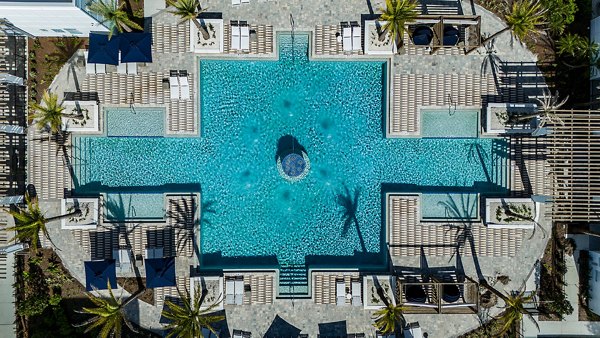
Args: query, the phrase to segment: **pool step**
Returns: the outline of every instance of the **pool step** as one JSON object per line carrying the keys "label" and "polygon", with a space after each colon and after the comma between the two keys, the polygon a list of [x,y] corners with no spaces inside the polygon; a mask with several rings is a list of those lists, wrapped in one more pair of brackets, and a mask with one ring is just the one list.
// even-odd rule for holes
{"label": "pool step", "polygon": [[309,293],[308,276],[308,271],[306,265],[297,264],[295,265],[282,265],[279,270],[279,279],[278,298],[306,298],[310,297]]}

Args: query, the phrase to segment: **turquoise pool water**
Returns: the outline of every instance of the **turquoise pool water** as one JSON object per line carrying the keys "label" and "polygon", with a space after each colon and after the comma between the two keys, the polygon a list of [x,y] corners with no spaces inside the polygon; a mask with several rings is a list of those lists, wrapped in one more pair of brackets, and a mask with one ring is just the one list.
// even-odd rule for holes
{"label": "turquoise pool water", "polygon": [[107,136],[113,137],[122,136],[136,136],[140,137],[157,136],[164,136],[165,130],[165,108],[139,107],[124,108],[106,107],[104,110],[106,121]]}
{"label": "turquoise pool water", "polygon": [[476,138],[479,134],[479,118],[480,112],[477,110],[468,110],[456,109],[452,108],[441,110],[421,110],[421,133],[422,137],[442,138]]}
{"label": "turquoise pool water", "polygon": [[[250,267],[280,263],[293,264],[305,263],[340,266],[380,266],[385,263],[384,231],[382,227],[382,202],[386,191],[439,192],[487,192],[503,190],[504,176],[499,166],[505,155],[505,146],[502,140],[471,138],[423,138],[389,139],[384,138],[383,113],[384,92],[387,66],[385,62],[341,62],[309,61],[307,57],[308,36],[297,34],[293,45],[289,36],[279,36],[280,61],[239,61],[199,60],[202,132],[200,138],[128,137],[81,137],[76,139],[74,150],[79,194],[90,194],[99,191],[159,191],[197,187],[202,196],[201,240],[201,268]],[[311,166],[308,176],[292,184],[281,177],[275,164],[279,141],[284,135],[292,135],[306,152]]]}
{"label": "turquoise pool water", "polygon": [[477,193],[461,193],[451,192],[449,193],[425,193],[421,194],[421,218],[425,221],[441,221],[457,219],[466,221],[478,219],[479,215],[479,197]]}
{"label": "turquoise pool water", "polygon": [[105,193],[104,200],[106,208],[104,210],[106,219],[110,221],[114,221],[149,220],[160,220],[165,218],[165,208],[164,195],[160,193]]}

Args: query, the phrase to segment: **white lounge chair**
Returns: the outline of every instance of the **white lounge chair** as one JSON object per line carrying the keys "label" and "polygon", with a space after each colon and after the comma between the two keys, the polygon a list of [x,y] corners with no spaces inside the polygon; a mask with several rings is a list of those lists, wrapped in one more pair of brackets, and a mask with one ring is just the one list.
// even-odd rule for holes
{"label": "white lounge chair", "polygon": [[0,132],[2,132],[10,134],[24,134],[24,128],[20,126],[16,125],[14,125],[0,124]]}
{"label": "white lounge chair", "polygon": [[127,64],[121,62],[121,54],[119,51],[119,57],[118,55],[119,62],[117,66],[117,73],[122,74],[126,74],[127,72]]}
{"label": "white lounge chair", "polygon": [[248,3],[251,1],[247,0],[241,0],[242,3]]}
{"label": "white lounge chair", "polygon": [[180,90],[178,76],[171,76],[169,77],[170,91],[170,96],[171,100],[179,100],[180,98]]}
{"label": "white lounge chair", "polygon": [[23,203],[24,199],[24,195],[16,195],[14,196],[10,196],[0,197],[0,205],[5,205],[18,204]]}
{"label": "white lounge chair", "polygon": [[241,31],[241,38],[240,49],[244,51],[248,51],[250,50],[249,39],[250,39],[249,26],[245,25],[240,27]]}
{"label": "white lounge chair", "polygon": [[351,32],[352,30],[350,26],[346,26],[342,28],[343,47],[343,51],[348,52],[352,51],[352,34]]}
{"label": "white lounge chair", "polygon": [[133,62],[134,63],[127,63],[127,74],[131,74],[136,75],[137,73],[137,63]]}
{"label": "white lounge chair", "polygon": [[345,305],[346,297],[345,289],[345,285],[344,281],[337,281],[336,284],[336,292],[337,306],[341,306]]}
{"label": "white lounge chair", "polygon": [[227,279],[226,282],[226,293],[225,304],[226,304],[230,305],[235,304],[235,297],[234,293],[235,285],[235,281],[231,279]]}
{"label": "white lounge chair", "polygon": [[362,45],[361,40],[362,38],[361,27],[357,25],[356,26],[352,26],[352,49],[356,51],[357,51],[361,50]]}
{"label": "white lounge chair", "polygon": [[189,84],[187,76],[181,76],[179,77],[180,91],[180,99],[183,100],[188,100],[190,99],[190,95]]}
{"label": "white lounge chair", "polygon": [[107,65],[103,64],[98,63],[100,64],[95,64],[96,72],[98,74],[105,74],[106,72],[106,66]]}
{"label": "white lounge chair", "polygon": [[244,289],[244,285],[243,280],[235,280],[235,304],[238,305],[242,305],[243,303]]}
{"label": "white lounge chair", "polygon": [[360,282],[356,281],[353,281],[351,285],[352,297],[352,305],[355,306],[360,306],[362,305],[361,294],[361,286]]}
{"label": "white lounge chair", "polygon": [[155,248],[146,248],[145,251],[145,255],[146,259],[161,258],[163,258],[163,248],[159,247]]}
{"label": "white lounge chair", "polygon": [[239,50],[241,46],[240,43],[240,39],[241,31],[239,26],[236,26],[232,25],[231,28],[231,49],[234,50]]}
{"label": "white lounge chair", "polygon": [[95,74],[96,72],[96,65],[93,63],[89,63],[88,60],[88,51],[85,51],[84,53],[86,65],[86,74]]}
{"label": "white lounge chair", "polygon": [[241,1],[239,0],[232,0],[232,5],[240,5],[241,3]]}

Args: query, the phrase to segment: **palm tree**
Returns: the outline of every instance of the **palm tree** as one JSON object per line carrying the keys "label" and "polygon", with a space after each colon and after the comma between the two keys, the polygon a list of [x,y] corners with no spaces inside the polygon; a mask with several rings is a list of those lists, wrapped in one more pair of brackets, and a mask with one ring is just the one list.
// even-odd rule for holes
{"label": "palm tree", "polygon": [[129,18],[128,13],[123,9],[127,3],[124,2],[119,6],[115,0],[97,0],[89,5],[88,8],[91,12],[104,18],[103,23],[107,23],[109,26],[109,40],[112,36],[115,29],[122,34],[123,31],[130,32],[134,29],[142,31],[142,27]]}
{"label": "palm tree", "polygon": [[417,9],[417,2],[413,0],[386,0],[386,8],[381,7],[379,10],[380,14],[378,21],[383,22],[382,35],[387,34],[391,40],[395,42],[397,46],[401,46],[406,24],[414,21],[417,16],[416,7]]}
{"label": "palm tree", "polygon": [[133,332],[138,332],[132,325],[126,317],[124,310],[125,306],[135,299],[140,292],[131,295],[124,303],[121,298],[117,299],[114,295],[110,283],[106,283],[110,297],[104,298],[94,296],[89,293],[85,294],[96,307],[90,308],[83,307],[82,310],[77,312],[85,314],[91,314],[95,316],[79,324],[74,325],[77,327],[86,326],[85,333],[96,329],[100,329],[98,336],[102,338],[115,337],[120,337],[123,329],[123,322]]}
{"label": "palm tree", "polygon": [[496,333],[495,336],[502,336],[512,329],[521,322],[523,315],[527,315],[534,324],[535,324],[539,332],[539,326],[537,322],[529,311],[523,305],[530,302],[536,294],[532,293],[531,295],[525,296],[524,292],[522,291],[516,294],[510,295],[506,295],[489,285],[486,279],[482,279],[479,284],[487,289],[505,302],[505,307],[503,312],[497,317],[503,324],[499,332]]}
{"label": "palm tree", "polygon": [[44,130],[49,125],[51,133],[58,133],[61,131],[62,123],[62,118],[65,107],[58,103],[58,95],[45,91],[42,97],[42,104],[34,103],[31,104],[31,108],[37,112],[33,116],[37,121],[37,125],[40,130]]}
{"label": "palm tree", "polygon": [[559,124],[563,125],[564,123],[556,113],[557,113],[568,100],[568,96],[561,101],[559,98],[559,93],[557,92],[553,95],[548,91],[544,91],[541,99],[537,98],[538,103],[538,109],[536,112],[529,114],[516,115],[516,114],[510,116],[508,122],[509,124],[513,124],[530,120],[535,117],[539,117],[540,121],[538,127],[542,127],[549,122],[553,124]]}
{"label": "palm tree", "polygon": [[218,334],[212,325],[225,319],[225,316],[214,314],[214,310],[220,301],[221,296],[212,304],[205,309],[200,309],[206,295],[196,286],[193,299],[192,299],[187,289],[184,295],[178,290],[182,305],[176,304],[168,300],[164,301],[168,308],[163,310],[163,316],[172,321],[164,328],[170,330],[166,337],[187,337],[192,338],[199,337],[203,337],[202,328],[207,328],[216,335]]}
{"label": "palm tree", "polygon": [[6,211],[15,218],[15,226],[3,229],[5,230],[16,231],[16,235],[10,240],[13,241],[28,242],[33,251],[37,251],[38,247],[40,231],[49,241],[50,239],[46,226],[50,222],[75,215],[81,214],[81,210],[77,207],[74,211],[67,214],[48,218],[46,218],[44,214],[40,209],[37,199],[33,202],[27,193],[25,197],[27,208],[22,208],[18,207],[17,210],[10,210]]}
{"label": "palm tree", "polygon": [[402,330],[406,322],[406,321],[402,312],[406,309],[400,305],[395,305],[389,302],[386,302],[386,306],[382,309],[378,310],[373,314],[373,319],[376,321],[373,325],[377,330],[383,334],[390,334],[395,332],[399,328]]}
{"label": "palm tree", "polygon": [[556,44],[556,53],[564,58],[560,61],[570,68],[580,68],[594,66],[598,67],[598,58],[600,50],[600,45],[589,40],[589,38],[574,34],[569,33],[560,37]]}
{"label": "palm tree", "polygon": [[196,26],[203,36],[204,40],[210,39],[210,35],[204,26],[200,24],[196,18],[202,13],[206,11],[206,9],[201,8],[199,0],[167,0],[168,5],[174,7],[176,11],[170,12],[173,14],[180,17],[184,21],[192,21]]}
{"label": "palm tree", "polygon": [[538,0],[514,0],[509,10],[505,10],[503,17],[506,23],[506,27],[486,38],[481,44],[484,44],[501,34],[507,31],[511,31],[512,35],[522,42],[528,35],[535,34],[540,34],[545,23],[544,21],[546,10]]}

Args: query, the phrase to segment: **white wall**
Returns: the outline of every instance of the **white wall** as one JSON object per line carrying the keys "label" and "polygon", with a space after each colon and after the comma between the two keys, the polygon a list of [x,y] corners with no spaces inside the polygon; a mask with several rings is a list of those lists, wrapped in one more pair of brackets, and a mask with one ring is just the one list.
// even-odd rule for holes
{"label": "white wall", "polygon": [[[46,37],[73,36],[86,37],[92,31],[107,31],[107,29],[89,15],[82,10],[78,8],[72,3],[66,3],[28,2],[24,3],[12,2],[0,2],[0,18],[4,18],[17,27],[35,36]],[[61,30],[56,31],[52,29]]]}
{"label": "white wall", "polygon": [[600,251],[589,251],[589,265],[590,271],[589,290],[588,305],[591,311],[599,315],[600,315]]}

